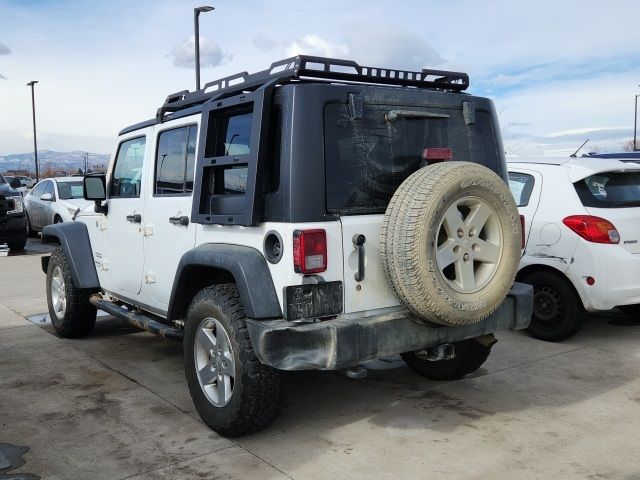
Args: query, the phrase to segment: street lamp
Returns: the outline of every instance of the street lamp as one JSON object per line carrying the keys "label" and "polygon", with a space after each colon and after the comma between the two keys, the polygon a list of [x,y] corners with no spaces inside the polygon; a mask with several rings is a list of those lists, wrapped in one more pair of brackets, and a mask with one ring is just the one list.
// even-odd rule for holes
{"label": "street lamp", "polygon": [[33,129],[34,151],[35,170],[36,176],[36,182],[40,181],[39,180],[39,173],[37,151],[36,126],[35,108],[35,104],[34,85],[39,81],[32,81],[26,84],[26,85],[31,87],[32,107]]}
{"label": "street lamp", "polygon": [[637,118],[638,102],[638,98],[640,94],[636,94],[635,97],[635,101],[634,122],[634,133],[633,150],[634,152],[638,150],[637,147]]}
{"label": "street lamp", "polygon": [[208,6],[203,6],[194,8],[194,12],[195,54],[196,85],[196,90],[200,90],[200,62],[199,39],[199,17],[200,13],[207,12],[214,10],[214,7]]}

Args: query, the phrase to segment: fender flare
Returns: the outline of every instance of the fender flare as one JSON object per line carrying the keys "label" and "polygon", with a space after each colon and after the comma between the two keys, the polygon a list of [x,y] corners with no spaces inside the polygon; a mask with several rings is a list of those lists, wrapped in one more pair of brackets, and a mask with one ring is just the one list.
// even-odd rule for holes
{"label": "fender flare", "polygon": [[185,253],[182,257],[178,265],[171,293],[167,317],[168,321],[179,319],[181,309],[179,304],[184,301],[183,297],[186,293],[189,274],[191,269],[196,270],[203,267],[224,272],[232,276],[238,289],[247,317],[259,319],[270,318],[282,318],[282,312],[268,265],[262,253],[254,248],[246,246],[225,244],[203,244]]}
{"label": "fender flare", "polygon": [[[71,265],[71,271],[74,283],[79,289],[99,289],[100,286],[95,265],[89,236],[87,228],[84,223],[74,221],[55,224],[45,226],[42,231],[42,243],[47,244],[59,244]],[[42,262],[43,272],[47,272],[48,263],[49,257],[43,257]]]}

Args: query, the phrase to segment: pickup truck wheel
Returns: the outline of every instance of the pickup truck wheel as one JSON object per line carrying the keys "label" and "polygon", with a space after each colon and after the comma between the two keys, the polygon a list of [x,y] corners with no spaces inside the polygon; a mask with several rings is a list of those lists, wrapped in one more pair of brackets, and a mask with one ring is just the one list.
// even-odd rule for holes
{"label": "pickup truck wheel", "polygon": [[74,284],[70,263],[62,249],[58,247],[53,251],[48,264],[46,283],[48,308],[53,327],[61,337],[69,338],[82,337],[92,331],[96,320],[96,309],[90,304],[89,299],[91,292],[77,288]]}
{"label": "pickup truck wheel", "polygon": [[234,437],[257,431],[270,425],[279,412],[282,398],[282,380],[280,372],[259,362],[253,350],[245,322],[246,317],[237,288],[233,283],[206,287],[195,296],[189,307],[185,324],[184,349],[184,362],[187,381],[192,398],[198,412],[207,425],[223,436]]}
{"label": "pickup truck wheel", "polygon": [[560,275],[548,272],[539,271],[528,274],[522,278],[522,282],[532,285],[534,290],[532,319],[528,328],[529,334],[535,338],[547,341],[556,342],[565,340],[575,335],[580,329],[583,323],[584,311],[581,300],[569,282]]}
{"label": "pickup truck wheel", "polygon": [[519,265],[521,242],[521,230],[518,211],[508,186],[497,174],[482,165],[466,162],[445,162],[425,167],[415,172],[397,189],[385,213],[380,238],[380,253],[386,277],[399,299],[418,319],[451,326],[474,324],[494,312],[504,300],[512,285]]}
{"label": "pickup truck wheel", "polygon": [[488,347],[473,339],[467,339],[454,344],[454,358],[447,360],[440,360],[432,361],[421,358],[414,352],[405,353],[401,355],[402,358],[413,371],[429,379],[440,381],[458,379],[475,371],[481,367],[487,359],[491,351],[491,347]]}
{"label": "pickup truck wheel", "polygon": [[9,250],[17,251],[22,250],[25,248],[27,241],[27,237],[25,233],[25,237],[21,239],[8,242],[7,243]]}

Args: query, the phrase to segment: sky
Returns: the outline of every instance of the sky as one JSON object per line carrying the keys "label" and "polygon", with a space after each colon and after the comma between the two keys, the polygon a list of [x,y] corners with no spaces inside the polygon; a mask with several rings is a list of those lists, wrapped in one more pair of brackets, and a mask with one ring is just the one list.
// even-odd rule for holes
{"label": "sky", "polygon": [[[216,10],[201,15],[200,27],[203,82],[239,72],[261,70],[277,60],[301,53],[352,59],[364,65],[420,70],[425,67],[468,72],[471,80],[470,93],[493,98],[498,114],[508,155],[567,156],[589,137],[588,148],[614,152],[633,135],[634,96],[640,92],[640,4],[637,0],[595,1],[542,0],[532,1],[398,0],[394,1],[302,0],[254,1],[210,0]],[[39,149],[111,153],[119,129],[152,117],[169,93],[194,88],[193,51],[193,8],[204,3],[187,0],[112,0],[108,1],[28,0],[0,0],[0,155],[32,151],[31,99],[27,81],[38,80],[35,88]]]}

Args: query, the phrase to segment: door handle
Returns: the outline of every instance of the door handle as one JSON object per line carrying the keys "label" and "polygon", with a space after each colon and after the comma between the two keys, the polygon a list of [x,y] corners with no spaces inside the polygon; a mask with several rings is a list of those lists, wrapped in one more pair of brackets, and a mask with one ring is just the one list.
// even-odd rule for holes
{"label": "door handle", "polygon": [[126,220],[133,223],[141,223],[142,217],[141,219],[141,214],[135,213],[126,216]]}
{"label": "door handle", "polygon": [[359,282],[363,280],[365,276],[365,254],[364,245],[366,241],[366,237],[362,234],[355,234],[352,238],[353,245],[357,252],[358,256],[358,270],[354,276],[355,280]]}
{"label": "door handle", "polygon": [[188,226],[189,224],[189,217],[187,216],[171,216],[173,217],[169,217],[169,222],[173,224],[184,226]]}

